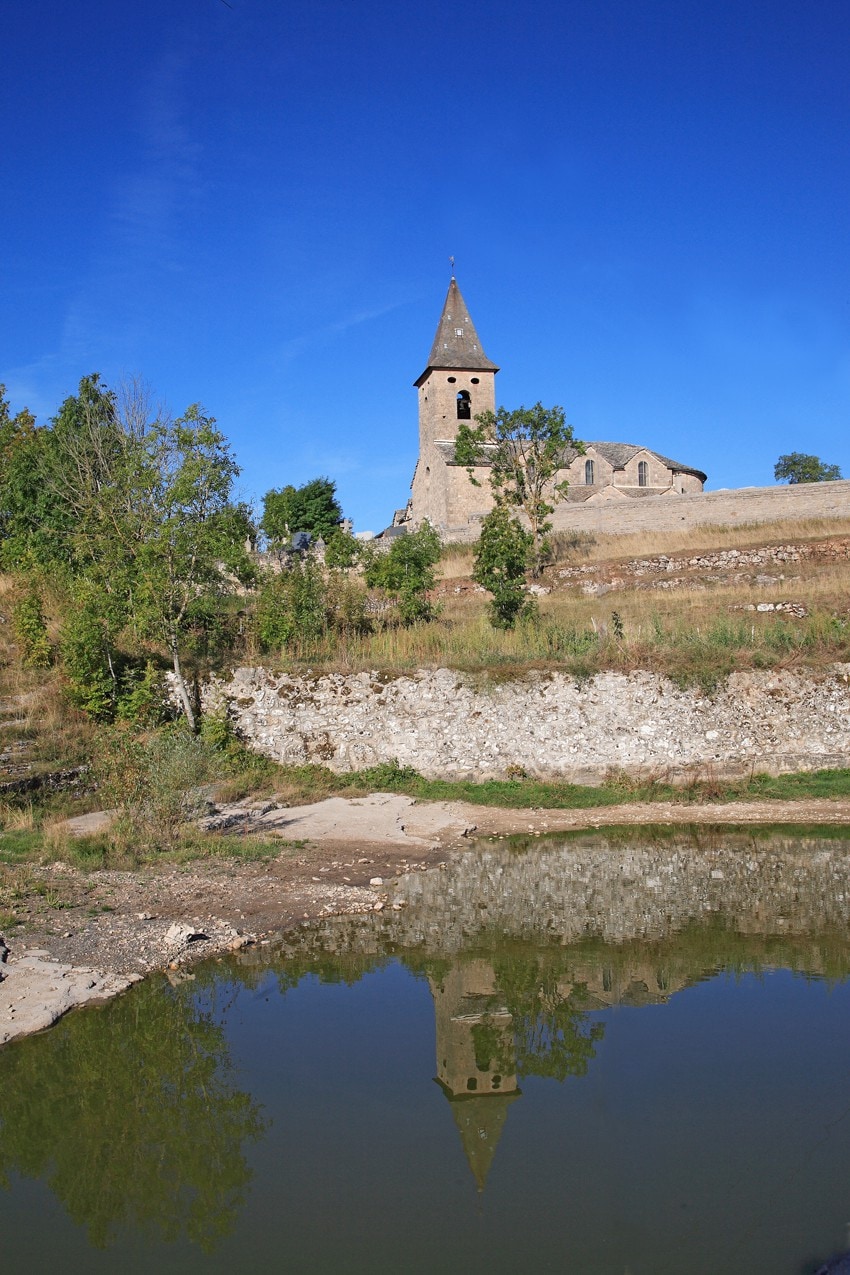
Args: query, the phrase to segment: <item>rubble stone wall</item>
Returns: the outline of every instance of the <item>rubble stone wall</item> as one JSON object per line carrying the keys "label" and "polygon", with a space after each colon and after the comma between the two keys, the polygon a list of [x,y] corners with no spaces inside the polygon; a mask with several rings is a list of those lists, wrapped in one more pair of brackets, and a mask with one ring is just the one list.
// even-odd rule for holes
{"label": "rubble stone wall", "polygon": [[593,783],[612,771],[675,776],[695,771],[721,776],[754,770],[772,773],[850,765],[850,665],[837,665],[822,675],[784,670],[735,673],[710,697],[696,688],[683,689],[650,672],[602,673],[581,684],[565,674],[534,672],[507,682],[445,670],[424,670],[403,677],[372,673],[293,676],[260,668],[238,668],[230,680],[209,682],[204,692],[207,709],[224,705],[239,735],[254,749],[284,764],[321,763],[340,773],[395,760],[432,778],[502,778],[520,769],[530,775]]}

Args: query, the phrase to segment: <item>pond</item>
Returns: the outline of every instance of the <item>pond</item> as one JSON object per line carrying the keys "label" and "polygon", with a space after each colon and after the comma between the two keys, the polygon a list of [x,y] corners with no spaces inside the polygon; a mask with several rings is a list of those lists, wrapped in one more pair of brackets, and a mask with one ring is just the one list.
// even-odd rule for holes
{"label": "pond", "polygon": [[296,1272],[515,1272],[528,1269],[585,1275],[807,1275],[850,1246],[850,844],[840,830],[769,832],[646,829],[476,845],[441,870],[403,877],[382,914],[327,919],[287,935],[282,943],[145,983],[110,1005],[71,1014],[50,1031],[0,1050],[0,1222],[4,1265],[8,1270],[82,1272],[282,1270]]}

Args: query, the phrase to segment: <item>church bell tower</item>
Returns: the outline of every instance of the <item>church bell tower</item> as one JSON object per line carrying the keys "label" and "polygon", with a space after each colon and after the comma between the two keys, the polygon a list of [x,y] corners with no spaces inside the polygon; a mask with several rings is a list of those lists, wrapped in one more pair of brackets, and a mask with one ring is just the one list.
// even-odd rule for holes
{"label": "church bell tower", "polygon": [[465,471],[461,470],[464,482],[458,483],[456,466],[452,474],[453,446],[461,421],[473,423],[478,413],[495,410],[495,375],[499,367],[486,357],[456,279],[452,276],[426,368],[415,383],[419,396],[419,457],[412,487],[412,521],[418,525],[427,520],[439,530],[468,522],[469,512],[458,504],[457,495],[470,487]]}

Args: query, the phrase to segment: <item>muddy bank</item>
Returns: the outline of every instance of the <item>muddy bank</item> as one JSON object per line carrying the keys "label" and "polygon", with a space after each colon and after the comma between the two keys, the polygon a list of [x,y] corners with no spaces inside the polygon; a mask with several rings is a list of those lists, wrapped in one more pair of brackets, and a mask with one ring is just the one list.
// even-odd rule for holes
{"label": "muddy bank", "polygon": [[460,846],[469,846],[470,835],[534,834],[632,824],[850,824],[850,800],[811,800],[803,802],[753,802],[703,806],[651,803],[584,810],[512,810],[455,803],[416,803],[404,796],[378,794],[360,799],[333,798],[307,807],[285,808],[247,803],[222,808],[210,823],[304,843],[283,845],[280,855],[268,862],[205,861],[184,866],[149,867],[134,872],[102,871],[84,873],[60,863],[30,869],[43,898],[21,925],[6,933],[8,959],[0,965],[0,1043],[49,1025],[74,1006],[115,995],[152,971],[165,970],[174,977],[196,960],[250,945],[270,944],[285,931],[305,920],[390,908],[388,887],[397,877],[433,868]]}

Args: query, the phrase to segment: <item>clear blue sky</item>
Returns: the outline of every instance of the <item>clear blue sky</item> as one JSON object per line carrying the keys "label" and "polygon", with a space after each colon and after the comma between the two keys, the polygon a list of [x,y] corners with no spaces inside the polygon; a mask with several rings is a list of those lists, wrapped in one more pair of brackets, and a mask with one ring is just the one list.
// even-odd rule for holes
{"label": "clear blue sky", "polygon": [[775,457],[790,450],[812,451],[850,475],[850,292],[847,279],[850,196],[850,2],[843,0],[485,0],[417,5],[379,0],[27,0],[4,0],[1,17],[0,375],[15,411],[26,404],[45,421],[87,372],[143,376],[175,414],[198,400],[218,419],[241,463],[243,496],[327,473],[359,529],[379,529],[406,499],[417,450],[416,391],[449,282],[449,254],[487,354],[499,364],[499,403],[561,403],[579,437],[639,442],[708,471],[711,488],[771,483]]}

